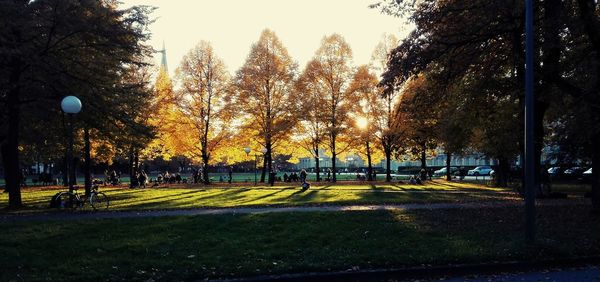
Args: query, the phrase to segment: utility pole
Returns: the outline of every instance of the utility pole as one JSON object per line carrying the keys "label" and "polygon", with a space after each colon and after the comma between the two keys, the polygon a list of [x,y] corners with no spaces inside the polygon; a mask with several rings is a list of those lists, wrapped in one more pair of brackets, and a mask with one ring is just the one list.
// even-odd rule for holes
{"label": "utility pole", "polygon": [[535,170],[535,153],[534,108],[535,104],[534,87],[534,31],[533,27],[534,17],[534,10],[533,0],[525,0],[525,32],[526,37],[525,42],[526,52],[525,87],[525,171],[524,175],[525,179],[525,219],[526,241],[532,244],[535,240],[535,182],[536,171]]}

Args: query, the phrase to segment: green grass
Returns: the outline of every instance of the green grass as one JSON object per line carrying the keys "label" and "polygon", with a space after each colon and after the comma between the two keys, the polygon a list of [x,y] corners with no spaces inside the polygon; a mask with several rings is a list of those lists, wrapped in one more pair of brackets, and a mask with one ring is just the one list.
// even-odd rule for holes
{"label": "green grass", "polygon": [[199,280],[205,278],[226,278],[270,274],[417,266],[500,261],[546,259],[600,254],[600,219],[589,217],[589,206],[562,206],[558,207],[543,207],[538,210],[538,243],[533,247],[524,247],[521,209],[501,208],[478,210],[434,210],[349,212],[284,213],[152,218],[144,218],[6,223],[0,224],[0,249],[1,281],[71,280],[76,281],[123,280],[145,281],[151,278],[155,280]]}
{"label": "green grass", "polygon": [[[301,192],[298,186],[254,187],[196,187],[184,188],[180,187],[135,189],[121,188],[107,188],[101,187],[100,190],[108,195],[111,201],[110,210],[174,209],[188,208],[258,206],[283,206],[316,205],[328,204],[333,205],[399,203],[426,203],[449,202],[480,201],[496,200],[501,201],[518,200],[517,195],[506,193],[504,189],[491,188],[476,184],[439,181],[429,181],[427,185],[412,185],[408,184],[394,185],[381,183],[377,185],[336,185],[314,186],[307,191]],[[26,208],[16,211],[6,211],[2,212],[27,212],[48,211],[49,201],[52,196],[60,190],[56,189],[24,188],[22,192],[23,202]],[[8,194],[0,194],[0,209],[5,208],[8,202]],[[458,194],[439,192],[466,192]]]}

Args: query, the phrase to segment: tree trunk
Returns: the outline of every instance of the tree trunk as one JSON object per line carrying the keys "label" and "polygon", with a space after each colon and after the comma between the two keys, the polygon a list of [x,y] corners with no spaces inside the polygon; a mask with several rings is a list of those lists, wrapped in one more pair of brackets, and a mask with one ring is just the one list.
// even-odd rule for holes
{"label": "tree trunk", "polygon": [[[515,9],[516,14],[513,15],[516,20],[514,29],[512,31],[512,43],[514,63],[514,73],[515,85],[517,85],[517,89],[525,89],[525,51],[523,43],[524,41],[523,37],[524,23],[524,9]],[[523,138],[519,139],[519,151],[520,161],[519,176],[521,181],[521,185],[516,187],[518,192],[524,197],[525,177],[524,179],[525,171],[524,161],[525,153],[525,146]],[[518,120],[523,121],[523,122],[519,122],[519,136],[525,136],[524,128],[524,90],[518,97],[519,109],[521,109],[518,114]]]}
{"label": "tree trunk", "polygon": [[[535,186],[539,192],[541,191],[540,187],[541,183],[540,181],[541,179],[540,174],[542,162],[542,152],[544,144],[544,130],[543,119],[545,112],[547,108],[547,104],[539,101],[536,101],[534,126],[535,134],[534,140],[535,144],[535,159],[534,157],[535,165]],[[540,98],[538,97],[536,100]]]}
{"label": "tree trunk", "polygon": [[319,182],[321,181],[320,176],[320,163],[318,150],[319,149],[315,150],[315,161],[316,177],[316,181]]}
{"label": "tree trunk", "polygon": [[[6,94],[6,103],[2,106],[6,108],[7,119],[6,122],[8,125],[6,134],[6,138],[1,146],[3,163],[5,170],[5,189],[9,194],[9,208],[18,208],[22,206],[21,192],[20,189],[22,180],[19,159],[19,152],[18,148],[19,144],[20,108],[20,102],[19,98],[20,90],[20,83],[22,63],[18,54],[11,59],[10,67],[11,71],[9,78],[9,85],[13,87]],[[15,34],[18,40],[20,40],[20,32],[16,31]]]}
{"label": "tree trunk", "polygon": [[335,147],[333,147],[332,150],[332,177],[331,181],[335,183],[337,180],[336,160],[337,154],[335,150]]}
{"label": "tree trunk", "polygon": [[3,163],[5,170],[5,181],[6,189],[9,194],[9,208],[18,208],[22,206],[22,203],[20,190],[22,181],[19,160],[18,140],[19,138],[19,127],[20,117],[18,101],[18,88],[12,90],[7,98],[8,114],[8,133],[4,143],[2,146],[2,153]]}
{"label": "tree trunk", "polygon": [[67,148],[66,152],[65,150],[64,163],[64,170],[62,174],[63,181],[63,185],[64,187],[68,187],[69,183],[68,184],[69,180],[70,164],[69,160],[68,151],[69,149]]}
{"label": "tree trunk", "polygon": [[134,181],[135,176],[134,165],[134,150],[133,146],[131,146],[129,152],[129,160],[128,167],[129,165],[130,184],[130,188],[134,188],[136,186],[136,182],[138,181]]}
{"label": "tree trunk", "polygon": [[451,163],[451,159],[452,155],[450,152],[446,152],[446,179],[447,181],[451,181],[452,180]]}
{"label": "tree trunk", "polygon": [[423,143],[421,146],[421,159],[420,157],[421,163],[421,169],[427,169],[426,158],[426,145]]}
{"label": "tree trunk", "polygon": [[134,151],[134,171],[136,174],[139,173],[139,150],[137,147]]}
{"label": "tree trunk", "polygon": [[91,173],[91,167],[90,138],[89,127],[85,125],[84,130],[84,156],[85,162],[84,166],[85,188],[85,195],[90,197],[92,184]]}
{"label": "tree trunk", "polygon": [[267,154],[266,152],[267,164],[268,182],[272,187],[274,184],[275,178],[273,174],[273,169],[272,150],[272,145],[269,143],[267,146]]}
{"label": "tree trunk", "polygon": [[267,159],[266,154],[263,154],[263,167],[262,165],[261,173],[260,182],[263,183],[265,182],[267,163]]}
{"label": "tree trunk", "polygon": [[368,141],[366,143],[367,158],[368,164],[368,181],[373,181],[373,179],[372,174],[373,176],[371,153],[370,149],[370,145]]}
{"label": "tree trunk", "polygon": [[495,183],[497,187],[507,187],[508,185],[508,177],[510,169],[510,164],[508,159],[504,158],[499,158],[499,162],[497,167],[495,171]]}
{"label": "tree trunk", "polygon": [[202,161],[203,162],[202,165],[203,169],[202,170],[202,180],[205,185],[211,184],[210,183],[208,168],[208,165],[209,159],[208,155],[203,152]]}
{"label": "tree trunk", "polygon": [[[594,146],[592,150],[592,175],[591,174],[592,192],[591,194],[592,198],[592,213],[595,215],[600,215],[600,156],[600,149],[598,146]],[[595,136],[594,139],[596,142],[600,141],[600,136]],[[593,168],[596,168],[595,171]],[[597,144],[599,143],[594,143]]]}
{"label": "tree trunk", "polygon": [[386,182],[391,182],[391,150],[388,148],[384,148],[384,150],[386,161]]}

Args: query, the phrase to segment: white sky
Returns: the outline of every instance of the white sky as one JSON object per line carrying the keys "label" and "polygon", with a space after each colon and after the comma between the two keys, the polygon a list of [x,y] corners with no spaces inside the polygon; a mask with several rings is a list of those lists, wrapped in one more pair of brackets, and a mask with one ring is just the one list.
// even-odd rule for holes
{"label": "white sky", "polygon": [[[158,7],[152,16],[157,21],[149,27],[153,35],[150,44],[157,50],[161,49],[163,40],[166,46],[169,71],[172,75],[185,54],[202,39],[211,42],[217,55],[224,60],[230,71],[233,75],[243,63],[250,50],[251,44],[257,41],[263,29],[268,28],[274,31],[287,49],[292,58],[299,63],[299,70],[303,69],[307,61],[311,59],[319,46],[322,37],[336,32],[342,35],[350,45],[353,51],[355,65],[369,63],[372,52],[384,33],[394,34],[402,40],[410,30],[402,27],[402,20],[391,16],[381,14],[378,10],[367,7],[377,0],[188,0],[123,0],[122,8],[134,5],[148,5]],[[155,61],[160,64],[160,54],[156,54]]]}

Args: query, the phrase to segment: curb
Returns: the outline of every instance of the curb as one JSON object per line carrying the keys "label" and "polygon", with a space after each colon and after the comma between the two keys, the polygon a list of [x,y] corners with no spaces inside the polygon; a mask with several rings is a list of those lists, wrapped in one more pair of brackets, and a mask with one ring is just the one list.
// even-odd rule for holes
{"label": "curb", "polygon": [[453,276],[481,274],[491,274],[517,272],[526,272],[553,268],[576,267],[596,265],[600,265],[600,256],[589,256],[565,259],[544,260],[536,261],[519,261],[497,262],[478,264],[461,264],[442,266],[425,266],[401,268],[363,270],[355,271],[319,272],[314,272],[274,275],[269,275],[221,280],[210,280],[213,281],[284,281],[288,282],[303,281],[396,281],[402,281],[412,279],[431,279],[440,280],[447,276]]}

